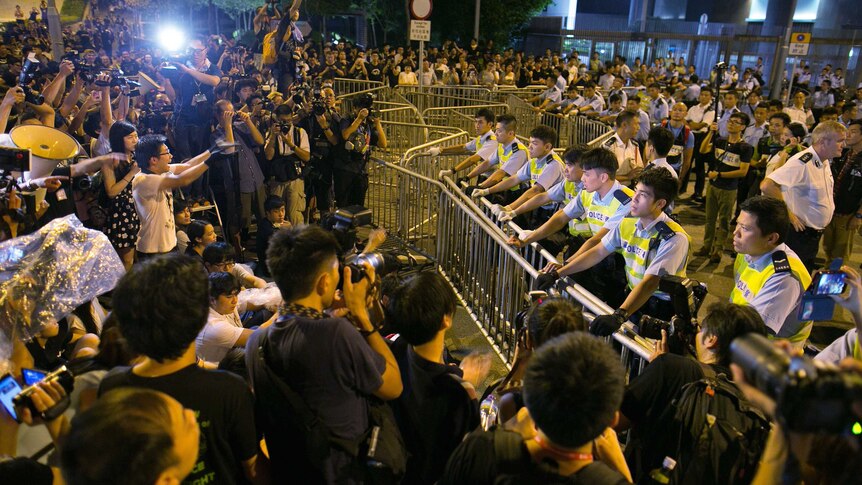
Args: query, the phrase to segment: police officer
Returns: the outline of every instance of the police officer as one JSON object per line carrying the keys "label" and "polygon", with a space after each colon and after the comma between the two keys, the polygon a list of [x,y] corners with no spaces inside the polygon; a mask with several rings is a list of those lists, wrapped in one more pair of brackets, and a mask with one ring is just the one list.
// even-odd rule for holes
{"label": "police officer", "polygon": [[615,123],[615,133],[602,146],[615,154],[618,164],[618,168],[616,172],[616,179],[624,183],[629,183],[637,177],[645,165],[640,152],[639,143],[633,139],[641,129],[639,115],[626,111],[617,116]]}
{"label": "police officer", "polygon": [[649,106],[647,112],[650,118],[650,122],[653,124],[657,124],[668,117],[669,113],[669,109],[667,101],[661,94],[661,85],[654,83],[648,86],[647,91],[650,98]]}
{"label": "police officer", "polygon": [[605,103],[604,99],[596,90],[596,86],[594,82],[590,81],[584,85],[584,93],[583,98],[578,107],[578,113],[587,116],[597,116],[604,109]]}
{"label": "police officer", "polygon": [[597,316],[591,327],[591,332],[600,335],[609,335],[615,331],[633,314],[637,312],[668,321],[675,313],[668,295],[657,290],[662,275],[672,275],[685,276],[690,244],[690,239],[684,229],[663,212],[664,207],[672,201],[677,191],[677,182],[666,169],[657,168],[643,172],[638,180],[631,204],[631,217],[624,218],[619,225],[604,236],[599,244],[576,256],[559,270],[541,275],[537,280],[537,286],[545,286],[559,277],[585,270],[597,264],[615,251],[620,251],[625,259],[625,269],[629,293],[625,300],[613,314]]}
{"label": "police officer", "polygon": [[[568,224],[570,233],[573,238],[579,234],[578,221],[582,217],[589,227],[589,238],[576,249],[570,260],[600,244],[605,235],[616,228],[631,210],[631,203],[634,191],[622,185],[615,179],[616,160],[612,152],[603,148],[595,148],[587,152],[581,157],[583,189],[548,221],[536,230],[517,236],[512,236],[508,241],[512,246],[521,247],[543,239],[555,233]],[[622,296],[618,290],[624,287],[625,278],[622,269],[625,264],[612,254],[601,263],[592,267],[598,269],[590,274],[588,289],[613,305],[622,304]],[[616,272],[616,277],[610,276]]]}
{"label": "police officer", "polygon": [[[529,150],[531,158],[514,176],[505,179],[487,189],[477,189],[473,191],[472,196],[477,198],[508,190],[521,183],[528,183],[529,187],[525,192],[508,206],[513,211],[532,198],[544,192],[558,183],[562,180],[563,164],[561,159],[553,150],[557,135],[551,127],[544,125],[539,125],[530,132]],[[542,208],[533,218],[533,227],[537,226],[549,218],[553,209],[552,204]]]}
{"label": "police officer", "polygon": [[786,339],[800,349],[809,336],[812,326],[812,321],[800,321],[797,317],[797,311],[802,295],[811,282],[811,276],[796,253],[783,242],[790,226],[788,207],[780,200],[763,196],[756,196],[743,201],[733,236],[733,246],[737,254],[734,266],[734,286],[729,297],[732,303],[752,305],[763,319],[771,338]]}
{"label": "police officer", "polygon": [[475,123],[476,137],[464,145],[456,145],[444,147],[433,147],[424,154],[434,157],[441,155],[456,155],[469,153],[470,155],[455,166],[453,170],[444,170],[439,173],[440,178],[447,175],[451,176],[462,170],[468,169],[481,161],[488,161],[497,149],[497,141],[493,130],[495,119],[495,115],[490,109],[482,108],[477,113],[475,117]]}
{"label": "police officer", "polygon": [[833,178],[830,166],[830,160],[841,155],[845,139],[846,128],[838,122],[827,121],[818,125],[812,132],[812,146],[789,159],[783,166],[766,176],[761,185],[762,194],[785,201],[787,205],[792,229],[789,233],[786,242],[789,247],[794,250],[810,272],[814,269],[814,261],[817,254],[822,233],[832,218],[835,207],[833,197]]}
{"label": "police officer", "polygon": [[[468,180],[494,169],[494,172],[477,186],[482,189],[491,187],[505,178],[513,176],[522,168],[527,161],[528,149],[516,138],[517,121],[513,114],[503,114],[498,117],[494,134],[497,141],[496,150],[489,159],[481,162],[467,175]],[[504,197],[506,203],[516,199],[512,196],[518,193],[518,185],[506,192],[509,197]]]}

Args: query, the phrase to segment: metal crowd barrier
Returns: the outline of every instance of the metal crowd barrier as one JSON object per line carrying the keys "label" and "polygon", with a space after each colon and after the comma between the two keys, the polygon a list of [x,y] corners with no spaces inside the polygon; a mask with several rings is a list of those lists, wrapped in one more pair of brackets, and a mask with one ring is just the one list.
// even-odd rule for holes
{"label": "metal crowd barrier", "polygon": [[376,81],[362,80],[343,78],[334,78],[332,84],[335,92],[337,96],[342,96],[361,91],[365,91],[386,86],[382,82]]}
{"label": "metal crowd barrier", "polygon": [[462,107],[432,107],[422,110],[422,117],[426,122],[438,125],[452,126],[469,132],[474,130],[476,112],[481,109],[485,108],[489,109],[496,115],[505,114],[509,109],[508,105],[501,103],[491,103],[489,104],[478,104]]}
{"label": "metal crowd barrier", "polygon": [[[386,149],[374,149],[379,156],[387,161],[397,163],[403,158],[403,154],[415,147],[426,146],[430,142],[464,132],[456,128],[445,126],[427,125],[423,123],[413,123],[394,120],[390,121],[384,117],[382,124],[386,133],[388,145]],[[432,174],[423,174],[427,176],[436,176],[437,171]]]}

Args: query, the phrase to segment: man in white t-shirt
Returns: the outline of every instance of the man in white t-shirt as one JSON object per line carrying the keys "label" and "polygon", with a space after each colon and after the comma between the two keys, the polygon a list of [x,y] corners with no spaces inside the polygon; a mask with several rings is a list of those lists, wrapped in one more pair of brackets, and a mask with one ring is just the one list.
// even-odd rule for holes
{"label": "man in white t-shirt", "polygon": [[[232,274],[224,272],[216,272],[209,275],[210,297],[210,307],[207,323],[197,336],[195,344],[197,356],[206,361],[218,364],[233,347],[244,347],[253,330],[244,328],[238,312],[249,309],[244,303],[240,309],[238,294],[241,288],[239,281]],[[266,322],[262,324],[261,329],[269,326],[275,319],[275,315]]]}
{"label": "man in white t-shirt", "polygon": [[135,157],[141,171],[132,179],[132,188],[135,204],[141,223],[136,248],[139,260],[173,251],[177,244],[172,198],[172,190],[188,185],[202,175],[208,168],[204,162],[208,160],[216,148],[208,150],[184,163],[170,164],[172,156],[166,145],[166,138],[162,135],[144,135],[136,146]]}

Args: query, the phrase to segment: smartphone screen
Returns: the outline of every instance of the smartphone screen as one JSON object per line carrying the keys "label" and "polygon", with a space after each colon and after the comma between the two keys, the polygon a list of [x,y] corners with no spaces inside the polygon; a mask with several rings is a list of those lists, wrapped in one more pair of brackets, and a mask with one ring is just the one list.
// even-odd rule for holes
{"label": "smartphone screen", "polygon": [[39,382],[45,378],[46,373],[38,370],[33,369],[23,368],[22,373],[25,385],[27,386],[31,386]]}
{"label": "smartphone screen", "polygon": [[842,272],[823,272],[818,276],[815,289],[815,294],[820,295],[840,295],[844,290],[846,275]]}
{"label": "smartphone screen", "polygon": [[18,395],[21,391],[21,387],[11,374],[7,374],[0,381],[0,402],[6,410],[14,419],[18,420],[13,402],[14,397]]}

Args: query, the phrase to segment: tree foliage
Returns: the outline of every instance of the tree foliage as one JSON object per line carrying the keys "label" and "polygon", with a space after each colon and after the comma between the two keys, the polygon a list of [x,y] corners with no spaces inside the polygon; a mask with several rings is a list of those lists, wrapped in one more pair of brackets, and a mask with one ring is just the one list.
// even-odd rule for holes
{"label": "tree foliage", "polygon": [[[552,0],[481,0],[480,39],[493,40],[497,48],[511,45],[515,39],[521,36],[530,19],[541,12],[550,4]],[[432,23],[432,36],[433,40],[453,39],[458,40],[462,46],[466,45],[473,35],[475,0],[434,0],[433,11],[430,19]]]}

